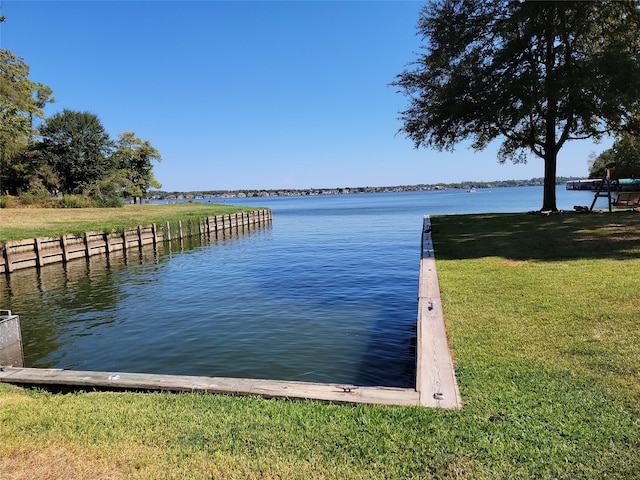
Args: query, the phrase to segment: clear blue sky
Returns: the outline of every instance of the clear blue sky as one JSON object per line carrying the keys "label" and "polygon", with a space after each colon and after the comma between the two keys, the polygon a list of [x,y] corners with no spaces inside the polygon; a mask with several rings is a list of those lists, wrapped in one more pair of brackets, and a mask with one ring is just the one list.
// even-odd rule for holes
{"label": "clear blue sky", "polygon": [[[56,1],[0,0],[6,21],[1,28],[0,46],[23,58],[31,68],[30,79],[52,87],[57,102],[46,109],[48,115],[67,109],[95,112],[111,136],[130,130],[156,147],[164,159],[153,170],[166,191],[347,187],[531,178],[543,176],[543,161],[533,157],[527,165],[498,165],[495,147],[477,154],[462,144],[452,153],[416,149],[401,133],[398,117],[407,100],[388,84],[413,60],[421,42],[415,27],[422,2],[408,1],[192,1]],[[609,148],[612,141],[597,144],[584,140],[567,145],[559,154],[558,175],[586,176],[589,154]]]}

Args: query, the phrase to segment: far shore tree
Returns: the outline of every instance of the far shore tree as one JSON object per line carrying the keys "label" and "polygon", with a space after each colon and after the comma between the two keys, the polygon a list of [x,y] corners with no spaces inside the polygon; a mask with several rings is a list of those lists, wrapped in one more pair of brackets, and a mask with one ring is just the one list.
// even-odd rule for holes
{"label": "far shore tree", "polygon": [[119,177],[124,179],[124,186],[123,197],[130,197],[136,202],[146,197],[150,188],[161,188],[161,184],[155,179],[152,169],[153,168],[152,161],[161,161],[161,156],[159,151],[153,147],[148,140],[142,140],[136,137],[134,132],[125,132],[120,134],[112,158]]}
{"label": "far shore tree", "polygon": [[422,9],[417,28],[423,39],[422,52],[409,70],[398,75],[392,84],[409,98],[409,107],[401,113],[402,130],[417,148],[428,147],[450,151],[463,140],[471,140],[472,149],[482,150],[495,140],[502,140],[498,161],[526,162],[532,155],[544,160],[544,191],[541,211],[556,211],[556,180],[558,152],[570,140],[599,139],[604,135],[639,132],[640,92],[640,1],[609,2],[484,0],[432,0]]}
{"label": "far shore tree", "polygon": [[61,193],[68,194],[80,194],[95,183],[103,179],[112,168],[111,160],[112,142],[96,114],[88,112],[79,112],[65,109],[62,113],[58,113],[49,118],[40,128],[40,134],[42,138],[41,150],[58,178]]}

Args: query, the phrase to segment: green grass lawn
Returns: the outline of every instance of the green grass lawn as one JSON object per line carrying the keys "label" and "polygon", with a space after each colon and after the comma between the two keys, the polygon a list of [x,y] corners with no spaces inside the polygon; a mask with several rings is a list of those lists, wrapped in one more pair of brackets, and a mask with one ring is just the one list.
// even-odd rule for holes
{"label": "green grass lawn", "polygon": [[546,479],[640,479],[640,213],[630,213],[540,216],[520,214],[441,216],[432,219],[442,300],[463,403],[462,411],[396,407],[353,406],[195,394],[76,393],[63,395],[0,385],[0,478],[108,478],[391,479]]}
{"label": "green grass lawn", "polygon": [[72,209],[52,208],[0,208],[0,242],[40,237],[55,237],[69,233],[79,234],[89,231],[121,231],[126,228],[157,223],[196,220],[216,215],[257,210],[259,208],[219,204],[208,204],[197,202],[186,202],[174,204],[146,204],[126,205],[120,208],[76,208]]}

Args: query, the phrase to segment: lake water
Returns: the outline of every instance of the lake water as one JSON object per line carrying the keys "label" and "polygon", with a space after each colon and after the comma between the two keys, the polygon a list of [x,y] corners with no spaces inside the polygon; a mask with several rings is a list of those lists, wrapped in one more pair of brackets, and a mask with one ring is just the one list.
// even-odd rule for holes
{"label": "lake water", "polygon": [[[419,192],[236,199],[224,202],[272,208],[273,224],[244,235],[232,235],[212,241],[196,239],[170,245],[160,251],[136,252],[118,260],[93,257],[89,263],[83,260],[16,272],[0,279],[0,308],[10,309],[21,318],[26,366],[33,367],[275,379],[410,387],[414,385],[418,277],[422,218],[426,214],[447,214],[530,211],[541,207],[542,187],[480,189],[474,193],[458,190]],[[565,209],[591,204],[593,193],[558,189],[558,208]]]}

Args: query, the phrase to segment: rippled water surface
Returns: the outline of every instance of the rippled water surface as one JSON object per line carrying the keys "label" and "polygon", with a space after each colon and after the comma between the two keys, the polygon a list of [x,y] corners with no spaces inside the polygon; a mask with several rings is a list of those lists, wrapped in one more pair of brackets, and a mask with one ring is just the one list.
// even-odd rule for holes
{"label": "rippled water surface", "polygon": [[[126,258],[79,260],[66,265],[49,265],[39,270],[18,271],[0,280],[0,307],[10,309],[21,318],[26,366],[86,370],[119,371],[350,383],[363,385],[414,386],[415,333],[420,239],[423,214],[513,212],[539,209],[542,197],[541,187],[522,187],[468,192],[450,191],[241,199],[227,202],[273,208],[273,224],[248,233],[211,240],[195,239],[169,245],[162,250],[131,251]],[[590,192],[569,192],[558,188],[558,207],[567,209],[591,203]]]}

